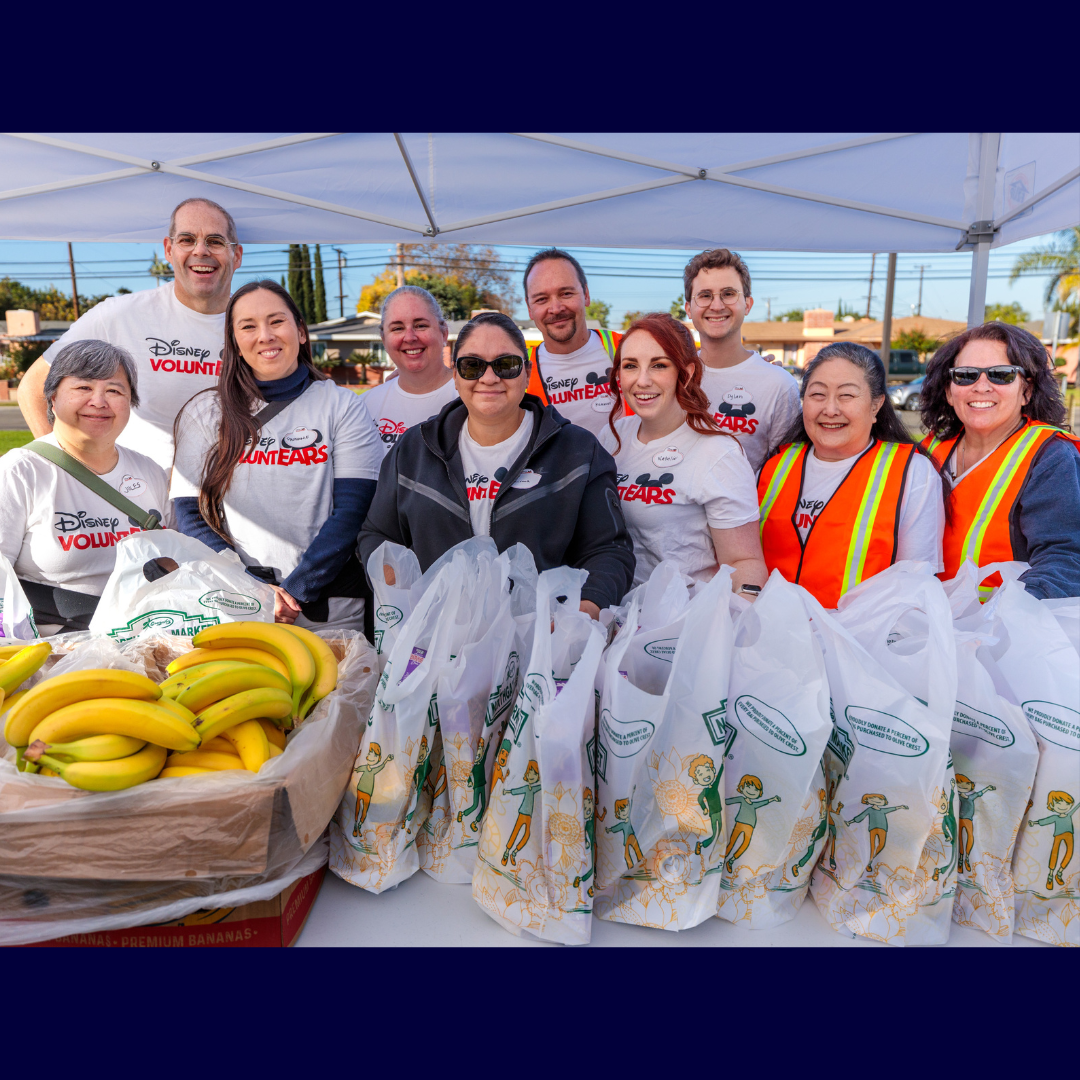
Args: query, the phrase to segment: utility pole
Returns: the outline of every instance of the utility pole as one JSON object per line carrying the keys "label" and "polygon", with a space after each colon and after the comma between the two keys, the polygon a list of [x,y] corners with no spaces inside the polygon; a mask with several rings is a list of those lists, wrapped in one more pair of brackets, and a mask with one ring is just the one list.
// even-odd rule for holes
{"label": "utility pole", "polygon": [[920,265],[919,268],[920,272],[918,296],[917,308],[916,315],[921,316],[923,281],[924,270],[930,267],[926,265]]}
{"label": "utility pole", "polygon": [[876,253],[873,253],[869,282],[866,317],[870,319],[875,266],[876,262]]}
{"label": "utility pole", "polygon": [[897,259],[897,253],[889,253],[888,262],[884,316],[882,323],[882,344],[881,357],[887,375],[891,349],[892,309],[893,305]]}
{"label": "utility pole", "polygon": [[405,285],[403,243],[396,243],[396,262],[397,286],[401,287]]}
{"label": "utility pole", "polygon": [[338,266],[339,292],[338,296],[340,317],[344,318],[343,270],[345,263],[345,256],[341,249],[335,247],[334,249],[338,257]]}
{"label": "utility pole", "polygon": [[77,290],[76,274],[74,265],[72,245],[69,241],[68,244],[69,265],[72,287],[72,298],[75,320],[79,319],[80,315]]}
{"label": "utility pole", "polygon": [[774,299],[778,299],[778,297],[765,297],[761,299],[763,299],[766,304],[767,308],[767,317],[766,321],[771,322],[771,301]]}

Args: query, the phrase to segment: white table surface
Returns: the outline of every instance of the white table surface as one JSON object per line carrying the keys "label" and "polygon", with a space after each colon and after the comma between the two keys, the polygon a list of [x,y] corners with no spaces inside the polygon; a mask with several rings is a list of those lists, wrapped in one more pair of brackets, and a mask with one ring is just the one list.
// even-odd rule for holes
{"label": "white table surface", "polygon": [[[548,945],[535,939],[511,935],[488,917],[472,899],[470,885],[443,885],[421,871],[396,888],[377,896],[347,883],[328,870],[319,895],[296,944],[300,947],[341,946],[456,946],[515,947]],[[832,931],[808,896],[795,919],[773,930],[752,931],[715,918],[681,934],[593,919],[592,946],[753,946],[890,948],[884,944],[861,938],[848,938]],[[953,925],[947,947],[978,947],[1003,948],[980,931]],[[1043,946],[1040,942],[1014,934],[1014,947]]]}

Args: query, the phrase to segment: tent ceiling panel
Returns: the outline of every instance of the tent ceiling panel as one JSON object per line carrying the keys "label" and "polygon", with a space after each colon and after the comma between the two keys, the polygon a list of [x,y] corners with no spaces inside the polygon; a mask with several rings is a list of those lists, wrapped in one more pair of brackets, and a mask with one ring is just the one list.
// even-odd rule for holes
{"label": "tent ceiling panel", "polygon": [[[170,208],[183,198],[204,195],[230,208],[247,243],[423,241],[465,242],[691,248],[722,243],[753,249],[852,251],[953,251],[974,219],[983,137],[977,133],[708,133],[402,134],[285,133],[0,135],[0,237],[19,239],[160,241]],[[1080,135],[1006,133],[1001,135],[994,182],[993,219],[1002,221],[994,246],[1080,223]]]}

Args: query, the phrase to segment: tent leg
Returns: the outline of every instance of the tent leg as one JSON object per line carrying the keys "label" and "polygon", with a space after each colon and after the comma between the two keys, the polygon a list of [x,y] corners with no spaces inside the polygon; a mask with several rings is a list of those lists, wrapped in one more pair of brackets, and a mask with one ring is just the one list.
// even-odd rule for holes
{"label": "tent leg", "polygon": [[985,321],[985,302],[987,288],[990,242],[983,242],[976,245],[972,253],[972,263],[967,320],[968,328],[980,325]]}
{"label": "tent leg", "polygon": [[[981,138],[980,163],[975,215],[976,225],[992,222],[1001,133],[983,133]],[[993,236],[989,235],[974,245],[967,322],[968,328],[982,324],[985,319],[985,307],[990,249]]]}

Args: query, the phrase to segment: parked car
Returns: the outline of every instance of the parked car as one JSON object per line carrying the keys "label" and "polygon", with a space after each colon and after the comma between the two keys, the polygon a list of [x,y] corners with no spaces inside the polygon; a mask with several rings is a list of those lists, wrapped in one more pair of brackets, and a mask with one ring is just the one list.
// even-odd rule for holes
{"label": "parked car", "polygon": [[920,407],[920,395],[925,376],[921,376],[910,382],[894,386],[888,389],[888,393],[894,408],[901,410],[908,409],[917,411]]}

